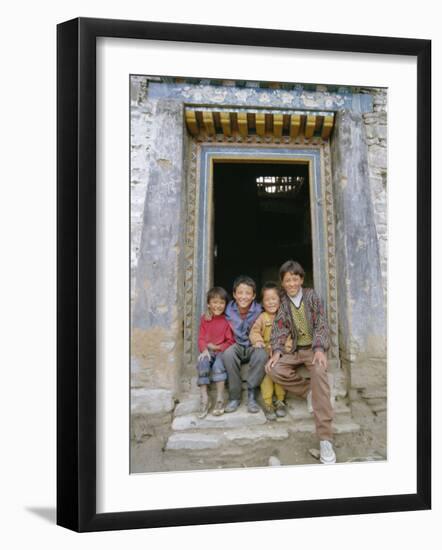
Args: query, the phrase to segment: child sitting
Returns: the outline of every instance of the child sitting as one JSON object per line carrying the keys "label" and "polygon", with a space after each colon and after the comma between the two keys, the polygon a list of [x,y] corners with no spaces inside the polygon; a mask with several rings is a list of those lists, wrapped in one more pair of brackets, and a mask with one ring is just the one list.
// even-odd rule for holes
{"label": "child sitting", "polygon": [[[281,296],[281,304],[274,321],[271,336],[272,357],[266,365],[266,371],[274,381],[281,384],[285,390],[297,396],[306,398],[313,410],[317,434],[320,441],[320,461],[325,464],[336,463],[336,457],[333,447],[333,408],[331,402],[331,394],[327,374],[328,363],[326,354],[329,347],[329,330],[322,302],[313,289],[303,287],[305,273],[301,265],[290,259],[280,267],[280,279],[283,292]],[[299,375],[296,368],[304,364],[310,373],[310,382]],[[291,350],[287,352],[285,345],[291,336]]]}
{"label": "child sitting", "polygon": [[218,416],[224,414],[224,384],[227,376],[222,359],[222,352],[234,343],[233,333],[224,313],[228,300],[228,293],[222,287],[214,287],[207,293],[208,315],[201,316],[198,341],[199,354],[197,368],[201,399],[198,417],[203,419],[207,414],[211,405],[208,392],[210,378],[216,383],[216,402],[212,414]]}
{"label": "child sitting", "polygon": [[[255,348],[264,348],[270,358],[272,354],[271,351],[270,341],[273,322],[280,305],[278,286],[274,283],[269,282],[263,285],[261,294],[264,311],[255,322],[250,331],[250,341]],[[264,403],[264,414],[268,420],[273,421],[280,417],[286,417],[286,407],[284,402],[285,392],[281,385],[274,383],[270,376],[266,374],[261,383],[260,389]],[[273,395],[275,395],[275,404],[273,404]]]}
{"label": "child sitting", "polygon": [[268,358],[266,350],[252,347],[249,338],[250,329],[263,309],[255,300],[256,292],[256,284],[250,277],[242,275],[235,279],[233,286],[233,294],[234,300],[229,303],[226,309],[226,316],[232,327],[236,342],[223,353],[223,361],[228,374],[229,396],[229,401],[224,412],[229,413],[237,410],[241,402],[242,381],[240,368],[242,363],[249,362],[247,378],[248,399],[247,410],[251,413],[258,413],[260,409],[256,401],[255,393],[264,376],[264,368]]}

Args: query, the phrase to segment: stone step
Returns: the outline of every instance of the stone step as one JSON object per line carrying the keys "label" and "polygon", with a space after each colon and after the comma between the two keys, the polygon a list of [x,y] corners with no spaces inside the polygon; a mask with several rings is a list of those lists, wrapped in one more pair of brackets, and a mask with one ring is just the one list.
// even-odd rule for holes
{"label": "stone step", "polygon": [[223,452],[229,454],[227,449],[230,444],[241,447],[245,445],[251,445],[264,442],[281,441],[288,439],[289,435],[289,430],[283,427],[270,425],[265,425],[247,429],[243,428],[233,429],[208,433],[204,433],[191,431],[177,432],[172,434],[167,441],[165,449],[167,451],[193,450],[198,451],[203,450],[223,448]]}
{"label": "stone step", "polygon": [[[267,445],[272,442],[283,441],[293,434],[315,434],[315,423],[311,414],[300,406],[303,402],[289,408],[290,413],[285,417],[272,422],[267,421],[262,411],[253,415],[247,411],[246,405],[242,404],[237,411],[219,416],[208,415],[203,419],[197,418],[196,414],[185,414],[174,417],[172,428],[173,432],[168,438],[165,449],[172,451],[186,450],[195,451],[215,449],[221,449],[223,455],[232,453],[240,447],[248,446],[252,447],[258,444]],[[337,415],[333,423],[333,434],[350,434],[360,431],[360,426],[352,420],[347,407],[339,403],[338,410],[342,412],[342,416]]]}
{"label": "stone step", "polygon": [[[333,423],[333,434],[344,434],[358,432],[360,429],[360,425],[355,422],[351,420],[345,421],[336,421],[336,419]],[[304,420],[296,422],[290,424],[289,429],[291,433],[315,433],[315,424],[313,419],[311,420]]]}
{"label": "stone step", "polygon": [[[195,420],[195,413],[198,413],[200,399],[198,395],[192,395],[177,405],[174,411],[174,422],[171,429],[190,429],[189,423],[194,427],[210,428],[208,427],[237,427],[239,422],[244,422],[244,425],[250,425],[263,424],[266,420],[262,412],[255,414],[248,413],[246,409],[246,401],[244,398],[243,403],[235,413],[230,413],[226,414],[221,417],[213,417],[209,413],[204,422]],[[289,397],[287,400],[287,406],[288,416],[284,419],[279,419],[278,422],[282,422],[291,420],[300,421],[309,420],[313,418],[312,414],[308,411],[306,400]],[[334,401],[334,416],[336,422],[352,422],[350,407],[341,401]],[[186,420],[177,420],[178,417],[187,417]]]}
{"label": "stone step", "polygon": [[262,410],[254,414],[248,412],[245,404],[243,404],[233,413],[226,413],[221,416],[214,416],[209,413],[204,419],[199,419],[196,414],[191,413],[175,417],[172,423],[172,430],[177,431],[189,430],[222,429],[229,429],[247,427],[266,424],[267,421]]}

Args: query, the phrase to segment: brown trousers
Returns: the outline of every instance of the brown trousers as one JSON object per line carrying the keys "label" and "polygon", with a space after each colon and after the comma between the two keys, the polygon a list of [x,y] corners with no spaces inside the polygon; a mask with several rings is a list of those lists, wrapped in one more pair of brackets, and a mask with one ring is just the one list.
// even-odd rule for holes
{"label": "brown trousers", "polygon": [[[294,354],[284,354],[274,366],[270,375],[273,381],[281,385],[284,389],[293,394],[300,397],[306,398],[309,390],[312,389],[312,404],[316,428],[316,432],[320,440],[327,440],[332,441],[333,435],[332,427],[333,411],[330,401],[330,389],[326,369],[312,362],[314,354],[311,348],[297,350]],[[306,365],[310,375],[310,382],[297,374],[297,367]]]}

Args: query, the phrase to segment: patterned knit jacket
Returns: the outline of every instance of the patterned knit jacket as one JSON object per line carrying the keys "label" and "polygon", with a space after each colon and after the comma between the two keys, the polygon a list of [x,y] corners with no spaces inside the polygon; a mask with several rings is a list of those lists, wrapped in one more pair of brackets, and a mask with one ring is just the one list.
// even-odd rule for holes
{"label": "patterned knit jacket", "polygon": [[[302,289],[305,313],[313,338],[312,347],[313,351],[319,350],[323,351],[327,351],[329,347],[329,329],[321,300],[313,289],[307,288]],[[291,335],[292,341],[293,339],[291,353],[295,352],[297,345],[297,333],[294,324],[291,311],[291,302],[289,297],[284,293],[281,299],[281,304],[274,321],[271,337],[271,346],[273,353],[278,351],[283,354],[288,352],[284,349],[287,338]]]}

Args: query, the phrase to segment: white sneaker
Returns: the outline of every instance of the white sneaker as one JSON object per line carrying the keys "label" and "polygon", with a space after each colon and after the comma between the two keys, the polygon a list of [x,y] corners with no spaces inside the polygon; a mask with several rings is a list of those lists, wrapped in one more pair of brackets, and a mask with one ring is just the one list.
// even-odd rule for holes
{"label": "white sneaker", "polygon": [[309,390],[307,396],[306,395],[307,405],[307,409],[310,414],[313,414],[312,397],[312,390]]}
{"label": "white sneaker", "polygon": [[333,446],[331,442],[327,440],[320,440],[320,462],[324,464],[332,464],[336,463],[336,455],[333,449]]}

